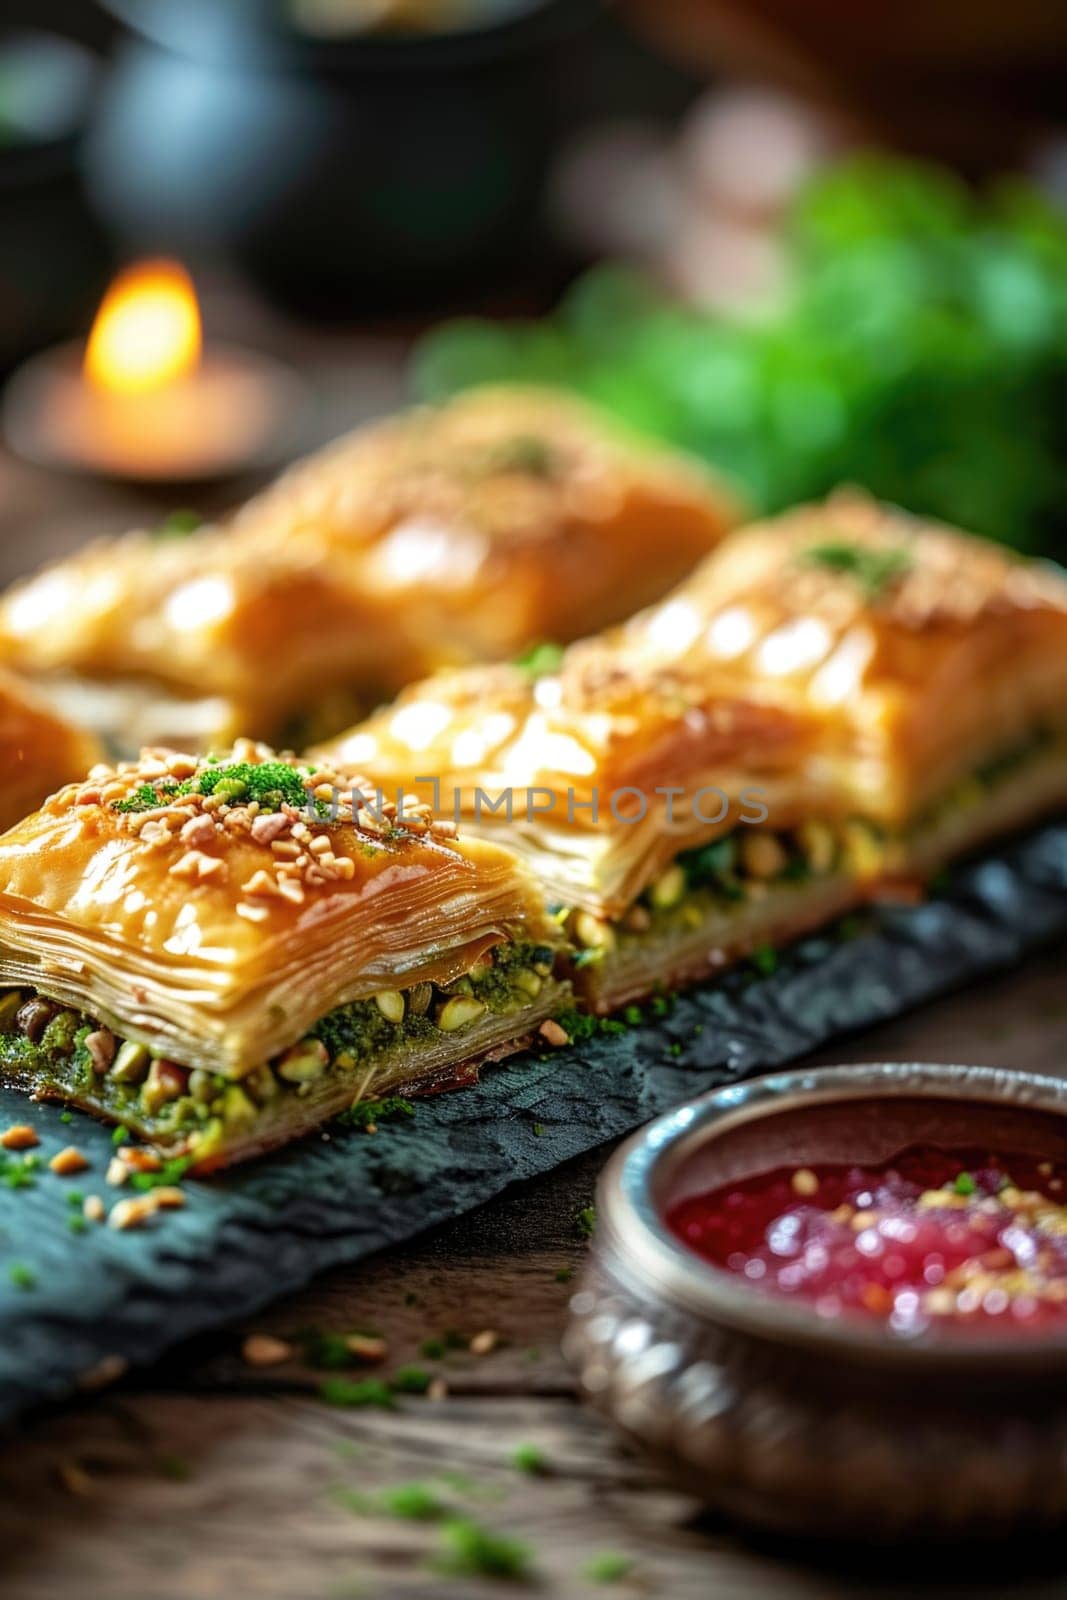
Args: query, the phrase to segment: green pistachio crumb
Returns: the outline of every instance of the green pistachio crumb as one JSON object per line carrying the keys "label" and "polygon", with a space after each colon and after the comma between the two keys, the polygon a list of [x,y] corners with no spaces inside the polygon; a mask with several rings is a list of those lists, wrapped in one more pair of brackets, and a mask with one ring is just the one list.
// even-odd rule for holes
{"label": "green pistachio crumb", "polygon": [[344,1378],[332,1378],[323,1381],[318,1388],[319,1397],[328,1404],[340,1407],[393,1409],[395,1405],[394,1395],[389,1385],[384,1380],[369,1378],[354,1381]]}
{"label": "green pistachio crumb", "polygon": [[805,564],[854,577],[868,600],[875,601],[888,589],[904,578],[913,567],[913,559],[908,551],[899,547],[872,549],[839,541],[832,541],[811,547],[800,557]]}
{"label": "green pistachio crumb", "polygon": [[294,1338],[300,1343],[304,1364],[320,1370],[340,1370],[356,1365],[357,1358],[349,1347],[348,1338],[352,1333],[375,1340],[380,1337],[379,1333],[364,1329],[351,1329],[340,1333],[311,1328],[300,1331]]}
{"label": "green pistachio crumb", "polygon": [[532,1577],[532,1554],[528,1547],[511,1538],[487,1529],[467,1518],[452,1518],[443,1524],[441,1530],[442,1550],[433,1564],[438,1571],[453,1576],[485,1576],[520,1582],[527,1581]]}
{"label": "green pistachio crumb", "polygon": [[633,1563],[630,1558],[618,1552],[601,1552],[589,1560],[581,1570],[581,1576],[588,1581],[603,1584],[615,1583],[625,1578],[631,1572]]}
{"label": "green pistachio crumb", "polygon": [[542,642],[532,646],[515,660],[513,664],[533,679],[554,674],[558,671],[562,663],[564,653],[562,646],[549,642]]}
{"label": "green pistachio crumb", "polygon": [[173,1157],[164,1162],[157,1172],[133,1173],[129,1179],[132,1188],[145,1192],[161,1186],[173,1186],[178,1185],[192,1164],[194,1157]]}
{"label": "green pistachio crumb", "polygon": [[760,974],[766,976],[772,975],[777,970],[779,963],[778,951],[773,946],[765,945],[756,949],[752,955],[752,963]]}
{"label": "green pistachio crumb", "polygon": [[185,508],[179,508],[166,515],[155,530],[156,537],[183,537],[197,530],[203,524],[203,518],[196,510]]}
{"label": "green pistachio crumb", "polygon": [[547,1461],[542,1449],[533,1443],[522,1443],[516,1447],[512,1454],[511,1461],[516,1470],[528,1475],[534,1476],[545,1475],[547,1471]]}
{"label": "green pistachio crumb", "polygon": [[415,1108],[411,1102],[401,1097],[392,1096],[374,1101],[359,1101],[342,1113],[334,1120],[342,1126],[369,1131],[384,1120],[414,1116]]}
{"label": "green pistachio crumb", "polygon": [[411,1365],[403,1367],[394,1372],[389,1381],[394,1393],[424,1394],[429,1387],[431,1380],[430,1374],[420,1367]]}
{"label": "green pistachio crumb", "polygon": [[12,1189],[20,1189],[34,1187],[36,1180],[34,1175],[38,1162],[27,1156],[21,1159],[0,1155],[0,1178],[6,1186]]}
{"label": "green pistachio crumb", "polygon": [[438,1494],[428,1485],[416,1482],[392,1486],[382,1491],[380,1498],[381,1507],[389,1514],[400,1519],[419,1521],[437,1521],[448,1515],[448,1507]]}

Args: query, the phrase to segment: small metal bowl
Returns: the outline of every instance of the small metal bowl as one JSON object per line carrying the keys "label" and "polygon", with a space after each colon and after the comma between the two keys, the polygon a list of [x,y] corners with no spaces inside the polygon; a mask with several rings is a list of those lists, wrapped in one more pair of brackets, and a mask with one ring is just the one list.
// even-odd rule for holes
{"label": "small metal bowl", "polygon": [[888,1539],[990,1535],[1051,1526],[1067,1517],[1067,1334],[1060,1330],[1003,1336],[938,1327],[908,1339],[871,1320],[821,1317],[809,1304],[791,1302],[704,1264],[667,1230],[664,1214],[679,1199],[785,1163],[881,1162],[912,1142],[983,1146],[1067,1158],[1067,1083],[1008,1070],[950,1065],[872,1064],[776,1074],[713,1092],[658,1119],[620,1148],[602,1173],[591,1262],[572,1304],[565,1346],[587,1396],[685,1488],[730,1514],[788,1533]]}

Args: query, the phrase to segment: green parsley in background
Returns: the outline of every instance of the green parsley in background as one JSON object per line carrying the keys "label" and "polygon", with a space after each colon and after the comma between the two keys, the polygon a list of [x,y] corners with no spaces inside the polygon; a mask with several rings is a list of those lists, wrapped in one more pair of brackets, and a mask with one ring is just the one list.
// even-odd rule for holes
{"label": "green parsley in background", "polygon": [[1025,549],[1064,553],[1067,542],[1067,219],[1022,181],[1007,181],[976,197],[948,173],[872,154],[854,158],[824,173],[798,198],[787,226],[791,283],[783,299],[742,323],[679,304],[632,269],[598,266],[573,286],[552,318],[527,324],[455,321],[427,336],[416,353],[415,382],[422,395],[436,399],[478,382],[509,380],[561,383],[598,401],[633,426],[697,454],[735,477],[759,512],[773,512],[849,481],[919,513],[937,516]]}

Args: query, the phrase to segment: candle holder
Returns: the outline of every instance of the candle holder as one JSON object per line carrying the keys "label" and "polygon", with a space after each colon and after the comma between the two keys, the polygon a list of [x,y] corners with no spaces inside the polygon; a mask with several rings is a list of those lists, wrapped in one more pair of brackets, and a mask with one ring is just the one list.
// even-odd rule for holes
{"label": "candle holder", "polygon": [[7,445],[20,456],[41,466],[145,484],[201,483],[273,469],[297,453],[303,442],[303,422],[309,407],[309,390],[294,369],[254,352],[225,345],[212,345],[194,374],[142,395],[101,393],[88,386],[82,370],[84,345],[73,343],[53,348],[27,361],[9,381],[0,420]]}

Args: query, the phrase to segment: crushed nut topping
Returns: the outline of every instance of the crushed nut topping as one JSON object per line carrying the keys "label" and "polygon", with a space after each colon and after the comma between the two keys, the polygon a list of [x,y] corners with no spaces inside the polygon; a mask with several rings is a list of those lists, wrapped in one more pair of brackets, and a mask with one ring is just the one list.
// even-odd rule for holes
{"label": "crushed nut topping", "polygon": [[[109,810],[121,828],[149,849],[165,848],[176,852],[168,874],[193,884],[227,882],[229,842],[244,838],[264,853],[238,886],[242,897],[235,910],[254,924],[268,919],[272,902],[300,906],[310,891],[355,878],[356,860],[339,847],[337,823],[359,830],[366,852],[382,850],[384,842],[429,837],[443,843],[456,838],[455,822],[435,817],[430,806],[405,796],[402,811],[359,774],[321,763],[312,768],[252,740],[238,740],[226,756],[200,760],[165,749],[146,749],[137,760],[93,767],[86,781],[68,786],[48,803],[59,811],[92,806]],[[94,1036],[93,1061],[102,1060],[108,1047],[106,1039]]]}
{"label": "crushed nut topping", "polygon": [[19,1151],[31,1149],[37,1146],[40,1141],[36,1132],[31,1126],[23,1124],[17,1124],[9,1127],[0,1135],[0,1147],[6,1150]]}
{"label": "crushed nut topping", "polygon": [[76,1146],[68,1146],[53,1156],[49,1162],[49,1167],[52,1172],[60,1176],[68,1176],[87,1170],[90,1164],[88,1158]]}
{"label": "crushed nut topping", "polygon": [[242,1346],[242,1357],[247,1365],[259,1367],[277,1365],[290,1360],[293,1355],[293,1347],[288,1342],[270,1335],[260,1334],[247,1336]]}

